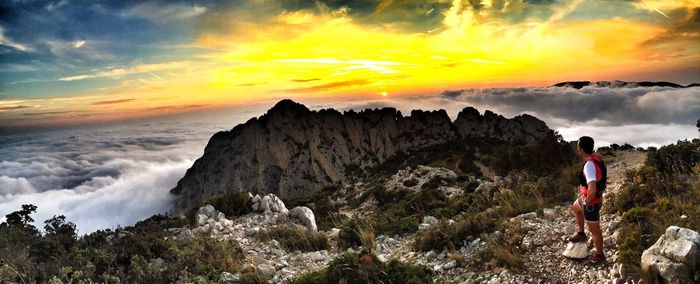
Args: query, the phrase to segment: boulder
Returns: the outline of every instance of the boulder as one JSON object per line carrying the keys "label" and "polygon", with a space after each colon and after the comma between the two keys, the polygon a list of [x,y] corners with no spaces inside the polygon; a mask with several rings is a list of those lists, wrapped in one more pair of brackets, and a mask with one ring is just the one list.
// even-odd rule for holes
{"label": "boulder", "polygon": [[298,206],[289,211],[290,216],[298,220],[312,232],[317,232],[317,227],[313,211],[307,207],[303,206]]}
{"label": "boulder", "polygon": [[567,247],[563,253],[563,255],[569,258],[578,259],[582,259],[587,257],[589,253],[589,251],[586,243],[584,242],[578,242],[576,243],[568,243]]}
{"label": "boulder", "polygon": [[271,277],[275,275],[276,271],[275,267],[271,265],[262,263],[264,264],[258,264],[256,268],[256,271],[261,274],[267,277]]}
{"label": "boulder", "polygon": [[658,239],[656,243],[644,251],[641,258],[641,263],[642,269],[650,274],[653,278],[665,283],[692,283],[698,279],[694,276],[698,273],[698,267],[700,264],[700,234],[692,230],[675,226],[670,226],[662,236]]}
{"label": "boulder", "polygon": [[261,197],[258,195],[254,196],[252,200],[253,204],[251,209],[255,212],[267,212],[287,214],[288,210],[282,200],[281,200],[275,195],[270,193]]}
{"label": "boulder", "polygon": [[208,223],[209,219],[213,218],[216,219],[217,215],[217,213],[214,207],[210,205],[205,205],[207,206],[200,207],[197,212],[195,216],[195,222],[196,226],[201,226]]}
{"label": "boulder", "polygon": [[443,268],[445,270],[450,270],[456,267],[457,267],[457,263],[456,260],[453,260],[449,262],[444,265]]}
{"label": "boulder", "polygon": [[544,208],[546,209],[543,209],[543,215],[545,219],[549,220],[553,220],[557,217],[557,213],[555,209],[548,208]]}
{"label": "boulder", "polygon": [[219,281],[222,283],[229,284],[240,283],[240,275],[238,274],[234,274],[227,272],[223,272],[220,274]]}
{"label": "boulder", "polygon": [[426,215],[423,219],[423,223],[427,224],[431,226],[434,226],[438,224],[439,222],[440,221],[436,218],[432,216]]}
{"label": "boulder", "polygon": [[424,217],[422,222],[423,223],[419,224],[419,231],[422,231],[431,227],[436,226],[439,222],[440,221],[436,218],[428,215]]}
{"label": "boulder", "polygon": [[183,239],[190,240],[194,238],[194,236],[193,232],[189,229],[185,229],[181,231],[179,235],[179,238]]}

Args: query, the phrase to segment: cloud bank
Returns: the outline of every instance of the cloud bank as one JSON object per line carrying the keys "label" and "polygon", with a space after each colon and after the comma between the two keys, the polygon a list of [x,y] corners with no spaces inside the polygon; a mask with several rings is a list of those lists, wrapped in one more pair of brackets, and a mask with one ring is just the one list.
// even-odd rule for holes
{"label": "cloud bank", "polygon": [[169,191],[201,154],[208,140],[215,132],[228,129],[248,118],[252,113],[229,110],[217,113],[186,115],[135,122],[27,133],[0,134],[0,218],[21,208],[21,204],[34,204],[39,208],[34,216],[36,227],[43,227],[43,221],[55,215],[65,215],[69,221],[74,222],[81,234],[107,228],[131,225],[154,214],[167,212],[170,205]]}

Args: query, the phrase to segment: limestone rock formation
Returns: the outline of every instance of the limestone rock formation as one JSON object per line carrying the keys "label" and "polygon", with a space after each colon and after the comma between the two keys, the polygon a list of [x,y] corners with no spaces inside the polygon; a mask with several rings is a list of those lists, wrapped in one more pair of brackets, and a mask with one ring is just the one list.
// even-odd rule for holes
{"label": "limestone rock formation", "polygon": [[454,123],[460,134],[465,137],[490,137],[505,140],[510,140],[518,138],[525,140],[527,142],[531,142],[546,135],[549,129],[544,122],[532,116],[525,114],[509,119],[487,110],[482,117],[474,107],[467,107],[460,112]]}
{"label": "limestone rock formation", "polygon": [[231,130],[217,133],[211,139],[200,157],[171,191],[175,198],[172,213],[179,215],[192,206],[210,197],[232,191],[244,191],[261,194],[274,193],[283,198],[301,197],[330,185],[342,183],[348,174],[379,165],[395,155],[431,146],[444,144],[466,137],[491,137],[504,140],[519,138],[529,140],[545,136],[548,130],[544,122],[527,115],[508,119],[488,111],[482,116],[473,108],[464,109],[453,123],[444,110],[432,111],[413,110],[409,116],[404,116],[394,108],[368,109],[358,112],[352,110],[342,113],[333,109],[312,111],[303,105],[289,100],[281,100],[265,114],[236,126]]}
{"label": "limestone rock formation", "polygon": [[213,237],[219,237],[231,234],[233,229],[232,226],[233,222],[225,217],[224,213],[218,212],[212,205],[206,205],[199,208],[195,216],[195,228],[191,230],[185,230],[180,233],[180,237],[184,239],[191,239],[196,234],[204,232],[208,233]]}
{"label": "limestone rock formation", "polygon": [[697,283],[700,272],[697,267],[700,266],[700,234],[692,230],[675,226],[670,226],[662,236],[658,239],[656,243],[643,252],[641,260],[641,265],[643,269],[651,274],[653,278],[663,283]]}

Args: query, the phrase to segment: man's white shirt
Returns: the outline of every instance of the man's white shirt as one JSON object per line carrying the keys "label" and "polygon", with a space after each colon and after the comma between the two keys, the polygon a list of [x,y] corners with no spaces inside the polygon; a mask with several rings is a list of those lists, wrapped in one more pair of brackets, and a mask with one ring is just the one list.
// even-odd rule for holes
{"label": "man's white shirt", "polygon": [[589,160],[585,164],[583,169],[587,184],[588,183],[597,181],[596,175],[596,171],[595,167],[594,162]]}

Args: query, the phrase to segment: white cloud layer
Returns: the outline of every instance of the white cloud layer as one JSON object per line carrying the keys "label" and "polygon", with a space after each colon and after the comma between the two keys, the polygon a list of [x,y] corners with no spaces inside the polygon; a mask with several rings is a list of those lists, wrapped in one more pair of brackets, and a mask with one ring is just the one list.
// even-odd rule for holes
{"label": "white cloud layer", "polygon": [[245,121],[251,113],[238,110],[228,110],[223,112],[172,117],[138,122],[64,129],[41,132],[0,134],[0,218],[21,208],[21,204],[35,204],[38,208],[34,216],[36,227],[43,227],[43,221],[55,215],[65,215],[69,221],[74,222],[82,235],[100,229],[131,225],[154,214],[167,212],[170,205],[169,191],[201,154],[209,138],[217,131],[228,130],[238,123]]}

